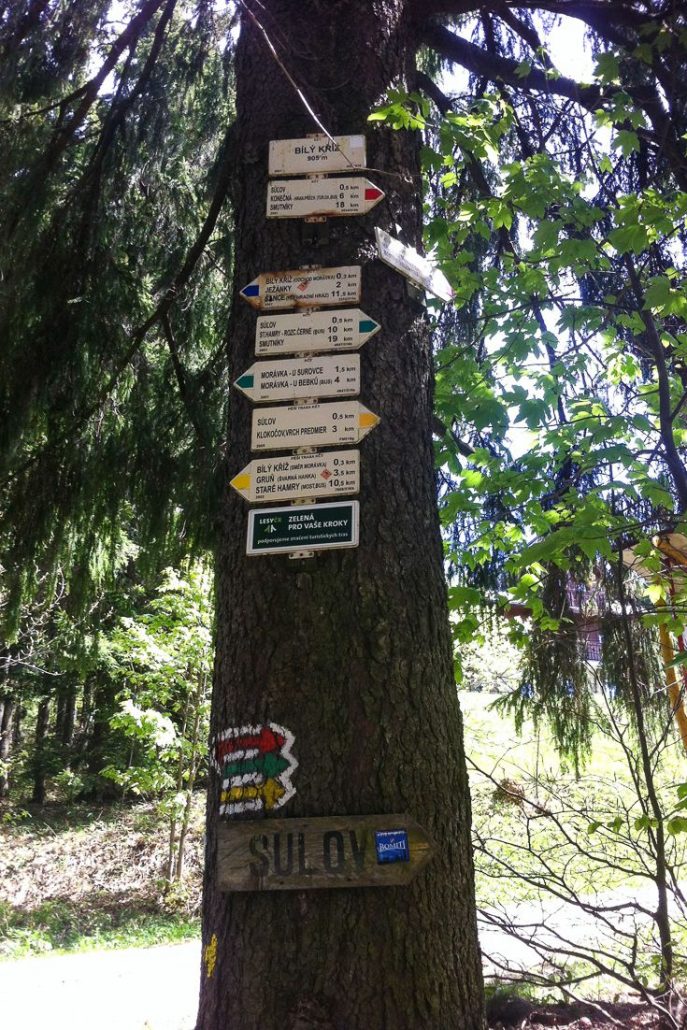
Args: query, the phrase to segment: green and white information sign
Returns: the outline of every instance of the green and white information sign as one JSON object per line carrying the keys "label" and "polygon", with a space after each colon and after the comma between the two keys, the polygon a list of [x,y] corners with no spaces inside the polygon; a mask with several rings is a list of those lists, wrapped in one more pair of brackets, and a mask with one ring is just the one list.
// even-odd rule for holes
{"label": "green and white information sign", "polygon": [[359,541],[359,502],[354,500],[327,504],[301,505],[263,509],[254,509],[249,512],[247,544],[247,556],[356,547]]}

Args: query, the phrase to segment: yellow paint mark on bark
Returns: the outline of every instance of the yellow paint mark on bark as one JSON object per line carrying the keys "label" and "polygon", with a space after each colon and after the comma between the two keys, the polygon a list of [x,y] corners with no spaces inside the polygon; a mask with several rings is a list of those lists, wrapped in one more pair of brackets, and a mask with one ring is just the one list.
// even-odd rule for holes
{"label": "yellow paint mark on bark", "polygon": [[211,939],[208,945],[206,945],[203,951],[203,959],[206,966],[207,978],[211,978],[213,975],[215,970],[217,955],[217,948],[218,940],[216,934],[213,934]]}

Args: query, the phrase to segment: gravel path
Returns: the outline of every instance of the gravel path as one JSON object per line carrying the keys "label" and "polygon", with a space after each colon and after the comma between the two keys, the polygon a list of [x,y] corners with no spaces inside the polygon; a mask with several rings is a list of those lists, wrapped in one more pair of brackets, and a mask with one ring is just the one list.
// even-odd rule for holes
{"label": "gravel path", "polygon": [[200,941],[191,941],[182,944],[143,949],[81,953],[74,955],[47,956],[0,963],[0,1024],[4,1030],[99,1030],[192,1030],[195,1024],[200,962]]}
{"label": "gravel path", "polygon": [[[3,1030],[108,1030],[194,1030],[200,970],[200,942],[196,940],[181,944],[129,950],[92,952],[0,962],[0,1025]],[[554,949],[560,942],[559,933],[574,945],[603,940],[593,918],[577,909],[550,901],[542,905],[527,903],[507,906],[508,915],[513,922],[528,925],[535,939],[547,941]],[[499,959],[522,968],[537,966],[540,958],[524,941],[518,941],[497,927],[482,924],[479,931],[487,970],[498,968]],[[615,917],[617,927],[634,919],[621,906],[639,901],[649,908],[655,898],[652,890],[616,890],[602,900],[617,905]]]}

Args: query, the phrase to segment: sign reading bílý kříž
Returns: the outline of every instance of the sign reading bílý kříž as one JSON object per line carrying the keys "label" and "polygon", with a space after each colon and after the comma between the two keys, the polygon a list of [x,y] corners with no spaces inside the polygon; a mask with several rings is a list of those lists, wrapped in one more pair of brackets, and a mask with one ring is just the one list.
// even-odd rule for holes
{"label": "sign reading b\u00edl\u00fd k\u0159\u00ed\u017e", "polygon": [[306,269],[262,273],[240,291],[240,296],[253,307],[260,311],[327,306],[345,306],[359,303],[361,288],[361,266],[341,266],[332,268]]}
{"label": "sign reading b\u00edl\u00fd k\u0159\u00ed\u017e", "polygon": [[354,135],[329,137],[323,134],[307,138],[274,140],[270,142],[269,151],[268,171],[270,177],[277,176],[361,170],[366,166],[366,144],[364,135]]}

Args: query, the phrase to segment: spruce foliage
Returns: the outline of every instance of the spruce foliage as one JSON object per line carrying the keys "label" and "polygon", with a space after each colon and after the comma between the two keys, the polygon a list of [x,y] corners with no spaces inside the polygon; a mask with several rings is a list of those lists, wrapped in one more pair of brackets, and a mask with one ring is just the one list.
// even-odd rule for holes
{"label": "spruce foliage", "polygon": [[0,552],[6,604],[3,612],[9,633],[16,625],[21,603],[36,595],[45,574],[63,568],[73,595],[89,600],[93,584],[114,570],[123,538],[132,537],[140,547],[141,563],[155,569],[212,543],[216,493],[221,473],[220,441],[227,396],[223,357],[231,252],[228,206],[221,207],[231,182],[231,150],[227,142],[232,115],[230,16],[212,3],[152,2],[125,5],[68,3],[57,0],[7,10],[0,20],[0,52],[9,56],[0,75],[0,340]]}

